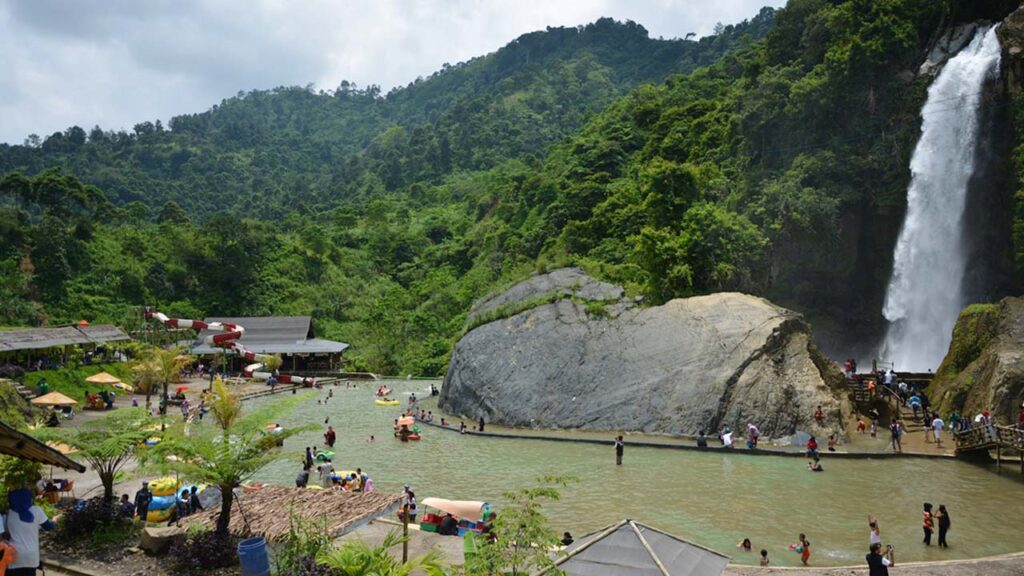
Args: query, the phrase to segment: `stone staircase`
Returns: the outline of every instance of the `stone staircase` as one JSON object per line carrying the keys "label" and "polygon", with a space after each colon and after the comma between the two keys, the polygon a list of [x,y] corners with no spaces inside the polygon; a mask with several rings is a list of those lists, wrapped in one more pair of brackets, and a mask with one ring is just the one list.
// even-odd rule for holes
{"label": "stone staircase", "polygon": [[17,393],[27,401],[31,400],[37,396],[35,391],[28,388],[13,380],[5,379],[0,379],[0,385],[13,387]]}
{"label": "stone staircase", "polygon": [[19,395],[26,399],[27,402],[38,396],[36,392],[20,384],[15,383],[15,388]]}

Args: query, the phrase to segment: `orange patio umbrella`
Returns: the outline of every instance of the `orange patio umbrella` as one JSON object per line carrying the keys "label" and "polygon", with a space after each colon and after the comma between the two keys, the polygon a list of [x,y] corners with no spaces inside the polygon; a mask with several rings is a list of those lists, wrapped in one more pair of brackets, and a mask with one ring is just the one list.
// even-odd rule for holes
{"label": "orange patio umbrella", "polygon": [[120,379],[106,372],[100,372],[100,373],[90,376],[85,379],[86,382],[94,384],[105,384],[112,385],[121,382]]}
{"label": "orange patio umbrella", "polygon": [[77,401],[69,397],[58,392],[51,392],[49,393],[31,400],[31,404],[38,406],[71,406],[77,404]]}

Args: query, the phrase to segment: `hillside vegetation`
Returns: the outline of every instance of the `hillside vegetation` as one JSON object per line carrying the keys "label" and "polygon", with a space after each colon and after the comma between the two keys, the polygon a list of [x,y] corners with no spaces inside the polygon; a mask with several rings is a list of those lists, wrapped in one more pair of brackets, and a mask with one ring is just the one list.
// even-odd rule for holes
{"label": "hillside vegetation", "polygon": [[583,28],[553,29],[524,36],[497,52],[444,70],[387,95],[345,84],[329,94],[298,87],[240,94],[205,113],[174,118],[167,128],[142,122],[132,134],[72,129],[25,146],[0,146],[0,169],[11,172],[0,184],[0,324],[27,324],[78,319],[118,321],[144,301],[184,316],[252,314],[312,314],[323,336],[352,342],[356,367],[391,373],[441,374],[473,300],[540,269],[573,262],[655,304],[677,296],[742,289],[805,312],[817,323],[869,331],[879,314],[893,246],[904,208],[907,169],[927,80],[913,76],[928,40],[941,26],[979,17],[1003,17],[1007,6],[979,7],[965,0],[793,0],[778,13],[766,8],[753,19],[698,42],[653,40],[638,25],[601,20]]}

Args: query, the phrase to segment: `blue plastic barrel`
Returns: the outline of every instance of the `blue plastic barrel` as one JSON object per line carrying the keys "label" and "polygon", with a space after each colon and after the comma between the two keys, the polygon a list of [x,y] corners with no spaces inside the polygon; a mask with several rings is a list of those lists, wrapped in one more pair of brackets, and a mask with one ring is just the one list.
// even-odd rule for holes
{"label": "blue plastic barrel", "polygon": [[238,544],[238,552],[242,576],[269,576],[270,572],[269,559],[264,538],[260,537],[255,537],[244,540]]}

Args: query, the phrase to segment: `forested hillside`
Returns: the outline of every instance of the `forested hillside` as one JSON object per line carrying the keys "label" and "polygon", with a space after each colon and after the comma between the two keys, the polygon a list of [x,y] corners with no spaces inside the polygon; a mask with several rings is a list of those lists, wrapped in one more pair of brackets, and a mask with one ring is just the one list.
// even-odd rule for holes
{"label": "forested hillside", "polygon": [[929,79],[915,75],[926,47],[941,27],[976,18],[1002,18],[1017,2],[972,3],[967,0],[791,0],[787,7],[696,42],[650,40],[638,26],[602,20],[581,29],[554,29],[527,35],[494,54],[452,67],[387,95],[346,85],[328,94],[297,88],[241,94],[202,114],[175,118],[167,128],[143,122],[133,134],[71,129],[30,146],[0,147],[0,170],[13,172],[1,182],[0,324],[121,318],[131,306],[148,301],[185,316],[248,314],[313,314],[321,334],[351,342],[357,367],[392,373],[441,373],[474,299],[541,268],[575,262],[655,304],[673,297],[723,290],[746,290],[807,313],[821,330],[868,334],[877,326],[895,238],[904,212],[909,156],[919,128],[918,111]]}
{"label": "forested hillside", "polygon": [[689,71],[714,61],[729,48],[763,37],[770,25],[773,11],[767,9],[747,22],[722,28],[720,34],[695,41],[651,39],[640,25],[604,19],[579,28],[551,28],[522,36],[496,52],[442,70],[382,96],[378,86],[360,88],[345,81],[333,91],[313,91],[311,87],[284,87],[266,91],[241,92],[204,113],[173,117],[165,128],[159,121],[138,123],[131,132],[73,127],[42,139],[30,137],[27,146],[0,146],[0,173],[19,170],[31,175],[56,165],[103,189],[110,200],[123,205],[137,200],[153,208],[172,200],[191,213],[204,217],[221,209],[267,217],[292,212],[310,214],[394,192],[415,192],[455,172],[489,168],[503,161],[528,154],[543,155],[548,146],[581,126],[585,119],[640,83],[661,81],[670,74]]}

